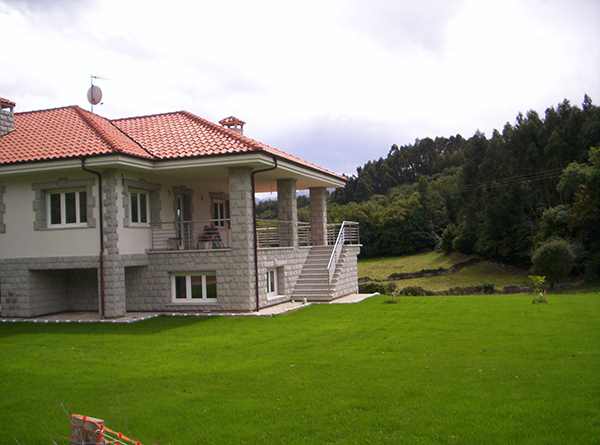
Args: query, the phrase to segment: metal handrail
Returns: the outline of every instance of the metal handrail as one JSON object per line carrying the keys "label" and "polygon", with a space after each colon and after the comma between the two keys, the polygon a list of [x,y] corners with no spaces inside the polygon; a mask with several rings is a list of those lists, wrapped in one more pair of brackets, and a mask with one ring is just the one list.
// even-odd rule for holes
{"label": "metal handrail", "polygon": [[337,265],[337,261],[341,252],[342,248],[344,244],[344,237],[346,221],[343,221],[341,225],[340,229],[329,260],[327,268],[328,270],[329,282],[331,283],[333,277],[334,271],[334,267],[331,267]]}

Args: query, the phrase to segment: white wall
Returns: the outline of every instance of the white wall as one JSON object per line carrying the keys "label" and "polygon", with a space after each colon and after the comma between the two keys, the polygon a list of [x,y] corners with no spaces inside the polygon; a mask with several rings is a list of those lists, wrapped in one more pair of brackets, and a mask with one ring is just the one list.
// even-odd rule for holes
{"label": "white wall", "polygon": [[[6,226],[6,233],[0,233],[0,259],[5,258],[73,256],[98,255],[99,246],[98,217],[98,201],[96,181],[94,176],[77,171],[36,175],[0,178],[0,184],[5,186],[4,199],[6,210],[4,214],[4,222]],[[161,221],[171,222],[175,220],[173,187],[184,186],[193,189],[192,202],[194,221],[211,219],[210,192],[228,192],[228,178],[177,179],[175,175],[171,176],[164,175],[151,177],[144,175],[138,175],[123,171],[118,173],[117,192],[119,254],[143,254],[151,247],[152,239],[151,228],[124,227],[123,188],[122,178],[145,181],[154,184],[161,184],[160,196],[161,204]],[[93,214],[96,221],[96,227],[90,228],[56,229],[33,231],[34,216],[33,205],[35,194],[32,183],[57,182],[60,178],[69,180],[84,179],[94,181],[93,191],[95,206]]]}
{"label": "white wall", "polygon": [[[4,201],[5,206],[4,221],[6,228],[6,233],[0,233],[0,258],[39,257],[72,256],[97,255],[99,248],[99,236],[98,227],[92,228],[33,230],[34,213],[33,208],[35,193],[32,187],[32,183],[51,182],[60,179],[84,179],[88,180],[94,177],[88,174],[73,173],[69,174],[59,173],[48,175],[23,176],[10,178],[0,178],[0,183],[5,186]],[[93,186],[93,194],[97,206],[97,187]],[[96,220],[98,215],[96,206],[94,213]]]}
{"label": "white wall", "polygon": [[[160,184],[161,222],[175,222],[175,194],[172,188],[184,186],[193,190],[192,195],[192,217],[194,221],[208,220],[212,217],[210,205],[210,192],[223,192],[228,193],[228,177],[212,179],[184,179],[178,180],[175,175],[171,176],[163,175],[139,175],[123,172],[121,176],[128,180],[145,181],[151,184]],[[118,218],[119,254],[135,254],[144,253],[151,248],[152,240],[152,233],[150,228],[128,227],[123,226],[124,213],[122,198],[123,185],[121,179],[118,184],[118,203],[119,211]]]}

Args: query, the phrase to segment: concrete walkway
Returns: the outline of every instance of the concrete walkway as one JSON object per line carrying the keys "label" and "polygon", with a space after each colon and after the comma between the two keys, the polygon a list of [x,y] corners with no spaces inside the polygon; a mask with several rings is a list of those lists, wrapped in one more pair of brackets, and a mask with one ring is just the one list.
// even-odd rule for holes
{"label": "concrete walkway", "polygon": [[[237,317],[267,317],[279,315],[294,311],[311,305],[313,303],[293,302],[286,302],[251,312],[128,312],[125,316],[112,319],[101,319],[97,312],[66,312],[30,318],[4,318],[0,317],[0,323],[19,323],[23,322],[44,324],[65,323],[99,323],[128,324],[151,319],[162,316],[185,317],[212,317],[216,316]],[[366,299],[379,294],[375,293],[372,294],[353,294],[331,301],[325,304],[345,304],[358,303]]]}
{"label": "concrete walkway", "polygon": [[266,317],[278,315],[297,310],[310,305],[310,303],[294,302],[286,302],[252,312],[243,312],[239,313],[235,312],[128,312],[125,316],[111,319],[101,319],[98,313],[92,312],[66,312],[30,318],[4,318],[0,317],[0,323],[18,323],[22,322],[46,324],[63,323],[98,323],[129,324],[162,316],[185,317],[246,316],[251,316]]}
{"label": "concrete walkway", "polygon": [[371,293],[369,294],[352,294],[333,300],[328,303],[331,304],[349,304],[358,303],[367,299],[371,297],[379,295],[379,293]]}

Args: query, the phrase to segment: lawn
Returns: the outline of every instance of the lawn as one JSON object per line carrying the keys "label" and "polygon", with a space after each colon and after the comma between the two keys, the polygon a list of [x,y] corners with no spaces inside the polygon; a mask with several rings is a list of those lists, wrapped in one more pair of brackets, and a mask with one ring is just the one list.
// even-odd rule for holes
{"label": "lawn", "polygon": [[385,304],[386,297],[377,297],[355,305],[317,305],[275,318],[162,318],[131,325],[58,325],[0,324],[0,443],[37,444],[64,443],[68,428],[67,412],[74,411],[107,419],[110,426],[142,439],[145,444],[340,444],[577,443],[600,443],[600,292],[550,296],[548,305],[532,305],[529,295],[461,297],[399,298],[397,304]]}
{"label": "lawn", "polygon": [[359,261],[358,270],[359,277],[368,277],[372,279],[385,280],[390,274],[395,273],[415,272],[426,269],[448,268],[457,263],[465,261],[473,257],[458,253],[445,254],[441,252],[432,251],[424,253],[397,257],[389,257],[362,259]]}
{"label": "lawn", "polygon": [[[521,285],[528,284],[528,271],[503,264],[487,261],[468,266],[454,273],[431,277],[398,280],[392,281],[399,289],[410,286],[415,286],[434,291],[446,290],[452,287],[462,287],[475,286],[487,283],[493,283],[499,289],[507,285]],[[447,254],[434,251],[420,254],[398,257],[365,259],[359,261],[358,266],[359,277],[366,277],[384,281],[392,272],[415,272],[423,269],[448,268],[457,263],[465,261],[473,257],[457,253]]]}
{"label": "lawn", "polygon": [[395,281],[398,288],[413,286],[418,286],[426,289],[435,291],[444,290],[454,287],[463,287],[479,285],[486,283],[493,283],[499,289],[507,285],[528,284],[528,272],[514,267],[486,261],[466,267],[455,273],[433,277],[427,277]]}

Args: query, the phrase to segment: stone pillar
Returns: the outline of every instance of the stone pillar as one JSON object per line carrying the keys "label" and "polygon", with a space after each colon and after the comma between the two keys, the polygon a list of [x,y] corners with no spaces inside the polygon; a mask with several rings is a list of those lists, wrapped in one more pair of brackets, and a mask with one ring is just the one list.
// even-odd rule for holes
{"label": "stone pillar", "polygon": [[309,188],[310,196],[311,224],[311,239],[313,245],[327,245],[327,192],[326,188],[319,187],[319,188]]}
{"label": "stone pillar", "polygon": [[296,192],[296,179],[277,179],[277,195],[278,209],[279,231],[280,247],[296,247],[298,244],[298,218]]}
{"label": "stone pillar", "polygon": [[232,275],[226,284],[227,288],[228,300],[241,310],[255,310],[255,284],[254,251],[253,198],[251,182],[251,168],[245,167],[229,168],[229,193],[231,228],[231,261],[230,268]]}
{"label": "stone pillar", "polygon": [[126,315],[125,275],[123,263],[119,254],[118,237],[118,187],[119,183],[117,174],[113,171],[103,172],[103,217],[104,239],[104,315],[108,318],[114,318]]}
{"label": "stone pillar", "polygon": [[86,444],[103,445],[106,443],[104,439],[104,420],[91,417],[74,414],[71,417],[71,428],[70,445],[79,445]]}

